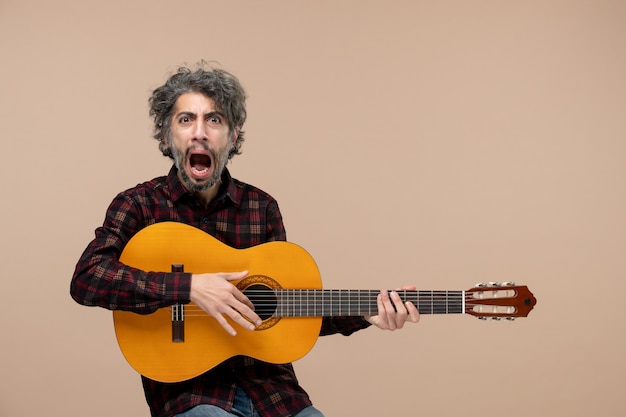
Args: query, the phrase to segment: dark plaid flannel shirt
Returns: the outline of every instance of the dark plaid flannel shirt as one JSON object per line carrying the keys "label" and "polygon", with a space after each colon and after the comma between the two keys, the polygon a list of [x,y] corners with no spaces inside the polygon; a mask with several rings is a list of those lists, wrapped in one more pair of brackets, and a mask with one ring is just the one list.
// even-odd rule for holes
{"label": "dark plaid flannel shirt", "polygon": [[[121,193],[113,200],[107,211],[103,226],[96,229],[95,238],[87,247],[78,262],[72,279],[70,292],[75,301],[84,305],[149,313],[172,304],[189,302],[191,274],[146,272],[121,264],[118,259],[126,244],[134,234],[150,224],[166,221],[177,221],[192,225],[207,232],[226,244],[236,248],[247,248],[264,242],[287,239],[282,219],[276,200],[263,191],[235,179],[225,170],[218,195],[207,208],[203,207],[192,194],[186,191],[173,167],[166,177],[159,177]],[[170,417],[202,403],[215,405],[227,410],[231,410],[237,385],[245,390],[262,416],[292,416],[312,403],[299,384],[291,364],[270,364],[248,357],[238,356],[227,360],[201,376],[180,383],[161,383],[142,377],[145,395],[153,417]],[[348,335],[369,325],[364,319],[357,317],[323,319],[321,335],[337,333]]]}

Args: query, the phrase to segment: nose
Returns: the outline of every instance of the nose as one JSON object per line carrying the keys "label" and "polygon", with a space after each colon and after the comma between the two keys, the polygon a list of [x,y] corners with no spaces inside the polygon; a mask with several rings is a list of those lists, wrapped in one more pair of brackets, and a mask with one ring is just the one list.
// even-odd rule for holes
{"label": "nose", "polygon": [[198,141],[206,141],[208,138],[207,132],[205,124],[201,118],[198,118],[195,122],[193,128],[193,140]]}

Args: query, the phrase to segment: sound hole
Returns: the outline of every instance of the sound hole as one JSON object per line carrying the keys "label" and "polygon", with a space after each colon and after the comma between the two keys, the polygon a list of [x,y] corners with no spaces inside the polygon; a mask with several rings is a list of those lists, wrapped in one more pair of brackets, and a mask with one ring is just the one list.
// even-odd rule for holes
{"label": "sound hole", "polygon": [[270,288],[261,284],[253,284],[246,288],[243,292],[250,300],[254,306],[256,314],[264,321],[272,317],[276,311],[277,305],[277,298],[275,292]]}

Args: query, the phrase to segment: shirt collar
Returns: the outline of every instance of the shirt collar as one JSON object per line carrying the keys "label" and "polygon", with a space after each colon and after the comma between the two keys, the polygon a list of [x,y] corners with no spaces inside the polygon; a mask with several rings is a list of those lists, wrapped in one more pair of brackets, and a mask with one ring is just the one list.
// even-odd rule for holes
{"label": "shirt collar", "polygon": [[[241,202],[242,194],[242,190],[237,185],[235,180],[231,176],[227,168],[224,168],[221,179],[222,183],[218,191],[217,195],[213,201],[216,202],[223,200],[228,199],[237,205]],[[169,188],[172,201],[176,202],[186,196],[191,195],[180,180],[178,176],[178,171],[175,165],[172,165],[167,177],[168,186]]]}

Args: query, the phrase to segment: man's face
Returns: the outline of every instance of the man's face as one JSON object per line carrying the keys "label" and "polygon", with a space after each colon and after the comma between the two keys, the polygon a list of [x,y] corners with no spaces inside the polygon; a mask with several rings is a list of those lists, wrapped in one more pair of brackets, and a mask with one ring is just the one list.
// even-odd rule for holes
{"label": "man's face", "polygon": [[175,104],[171,124],[170,146],[181,180],[190,191],[198,192],[207,190],[218,183],[224,168],[228,160],[228,154],[236,138],[236,134],[230,135],[228,123],[224,115],[217,111],[213,100],[200,93],[190,92],[180,95]]}

